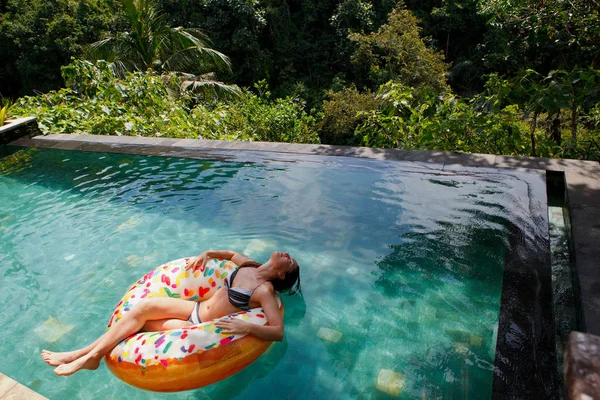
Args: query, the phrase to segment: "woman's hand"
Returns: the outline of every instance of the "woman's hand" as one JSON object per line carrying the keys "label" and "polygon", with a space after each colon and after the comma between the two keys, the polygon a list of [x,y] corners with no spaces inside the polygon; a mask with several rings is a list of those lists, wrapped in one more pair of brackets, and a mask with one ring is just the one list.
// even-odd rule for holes
{"label": "woman's hand", "polygon": [[243,321],[237,318],[231,318],[227,319],[222,319],[215,322],[215,326],[219,328],[223,329],[222,333],[231,334],[246,334],[250,333],[250,329],[253,324]]}
{"label": "woman's hand", "polygon": [[187,261],[185,269],[189,270],[191,269],[195,271],[196,267],[203,268],[206,264],[208,260],[208,253],[205,251],[199,255],[191,258]]}

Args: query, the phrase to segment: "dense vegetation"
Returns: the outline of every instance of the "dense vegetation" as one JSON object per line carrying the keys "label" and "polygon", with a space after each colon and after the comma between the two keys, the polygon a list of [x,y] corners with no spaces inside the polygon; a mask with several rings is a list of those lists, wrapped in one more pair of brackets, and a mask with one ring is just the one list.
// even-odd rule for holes
{"label": "dense vegetation", "polygon": [[58,132],[281,141],[561,157],[598,159],[600,155],[600,52],[600,6],[595,1],[473,0],[335,0],[155,0],[1,0],[0,9],[0,93],[18,101],[11,114],[36,114],[44,132]]}

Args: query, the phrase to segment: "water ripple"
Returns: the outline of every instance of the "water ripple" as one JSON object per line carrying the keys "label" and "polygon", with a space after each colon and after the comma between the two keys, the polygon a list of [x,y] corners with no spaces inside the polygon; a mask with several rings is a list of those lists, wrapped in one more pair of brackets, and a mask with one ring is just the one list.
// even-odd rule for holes
{"label": "water ripple", "polygon": [[[206,249],[227,248],[243,252],[264,263],[273,250],[289,250],[301,266],[304,296],[286,298],[286,337],[291,338],[281,360],[282,368],[266,368],[263,380],[272,388],[301,376],[306,383],[294,392],[298,399],[315,392],[332,399],[342,392],[353,398],[373,398],[373,385],[381,369],[397,371],[406,378],[404,393],[409,397],[438,397],[442,393],[465,397],[490,394],[507,228],[516,224],[522,241],[532,241],[544,233],[537,225],[538,211],[532,192],[539,178],[513,173],[445,172],[412,164],[338,158],[307,157],[290,163],[286,157],[272,154],[267,161],[249,153],[233,161],[192,160],[47,150],[18,152],[0,162],[0,268],[0,302],[13,305],[1,314],[7,329],[22,333],[30,349],[49,345],[30,330],[51,318],[74,329],[56,342],[56,349],[71,348],[102,333],[107,317],[129,283],[157,264]],[[78,393],[93,393],[88,378],[75,375],[65,387],[42,382],[39,390],[51,398],[73,398]],[[144,397],[148,394],[119,386],[100,369],[96,384],[104,390],[94,398]],[[3,371],[24,382],[43,373],[35,362],[25,368]],[[8,365],[19,365],[14,343],[0,345]],[[325,328],[342,333],[339,344],[317,336]],[[207,393],[229,393],[233,386],[228,380],[206,389]],[[261,393],[260,381],[250,377],[246,394],[256,397]],[[518,331],[511,340],[519,340]]]}

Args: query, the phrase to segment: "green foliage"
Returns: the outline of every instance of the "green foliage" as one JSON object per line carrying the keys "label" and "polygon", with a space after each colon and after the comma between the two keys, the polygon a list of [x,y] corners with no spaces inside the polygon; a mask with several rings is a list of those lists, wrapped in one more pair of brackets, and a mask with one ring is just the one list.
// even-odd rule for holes
{"label": "green foliage", "polygon": [[115,23],[113,1],[105,0],[8,0],[3,2],[0,11],[0,90],[4,96],[15,97],[19,94],[30,94],[34,91],[46,91],[61,87],[60,67],[69,62],[71,56],[78,56],[86,44],[99,39],[101,33]]}
{"label": "green foliage", "polygon": [[388,22],[376,32],[369,34],[354,33],[349,37],[356,45],[356,49],[351,59],[356,68],[357,75],[361,81],[372,87],[376,87],[390,80],[395,81],[407,86],[418,88],[427,87],[439,92],[444,92],[449,89],[446,83],[445,75],[448,67],[443,60],[443,55],[435,52],[426,46],[419,34],[420,30],[417,24],[417,20],[410,11],[397,8],[390,13]]}
{"label": "green foliage", "polygon": [[209,47],[209,38],[201,30],[193,28],[185,29],[181,27],[171,28],[165,22],[166,14],[160,13],[154,0],[120,0],[123,13],[128,25],[128,31],[116,34],[91,44],[85,54],[89,60],[107,60],[119,76],[123,77],[126,71],[145,71],[151,68],[159,73],[177,72],[184,77],[183,88],[202,93],[205,96],[238,95],[239,91],[235,88],[214,80],[213,68],[230,70],[231,65],[228,57]]}
{"label": "green foliage", "polygon": [[520,154],[528,143],[523,141],[523,132],[528,127],[518,119],[518,107],[510,106],[493,113],[478,112],[466,102],[453,96],[438,96],[429,89],[418,90],[399,84],[391,82],[381,87],[378,95],[383,101],[382,107],[371,115],[357,130],[357,135],[361,136],[365,144],[378,147],[474,152],[480,153],[487,152],[506,154]]}
{"label": "green foliage", "polygon": [[304,111],[302,102],[297,99],[289,97],[270,100],[268,92],[262,96],[257,96],[246,91],[238,102],[232,103],[220,103],[214,108],[201,105],[194,108],[191,113],[191,117],[199,123],[200,135],[205,138],[216,139],[284,142],[297,143],[320,143],[315,127],[315,118],[309,115]]}
{"label": "green foliage", "polygon": [[234,66],[231,76],[238,84],[249,85],[268,76],[270,70],[273,66],[271,60],[271,51],[262,44],[263,35],[266,34],[268,6],[256,0],[162,0],[162,8],[167,12],[167,17],[171,25],[196,26],[209,33],[216,48],[220,49],[230,57]]}
{"label": "green foliage", "polygon": [[328,99],[323,102],[322,111],[322,117],[319,124],[320,132],[320,136],[323,143],[341,145],[361,145],[360,140],[358,140],[354,133],[356,129],[367,117],[369,113],[375,110],[379,107],[380,102],[371,91],[360,93],[354,85],[336,92],[332,91],[328,91]]}
{"label": "green foliage", "polygon": [[[57,91],[52,91],[45,95],[20,98],[16,112],[22,115],[34,114],[43,133],[70,133],[83,134],[160,136],[179,137],[194,136],[193,125],[189,124],[183,102],[170,97],[160,75],[136,73],[129,75],[127,80],[117,79],[107,61],[100,61],[95,64],[85,61],[77,60],[63,68],[63,76],[68,87]],[[179,130],[187,127],[187,133]]]}
{"label": "green foliage", "polygon": [[[549,75],[543,75],[528,69],[512,79],[501,79],[495,74],[491,75],[486,85],[486,90],[477,97],[478,106],[489,111],[496,111],[498,107],[510,104],[518,104],[524,112],[523,119],[530,120],[534,130],[539,126],[549,132],[554,142],[560,147],[563,143],[563,131],[566,125],[570,133],[570,147],[576,146],[579,130],[583,134],[588,131],[598,130],[589,116],[600,101],[600,70],[588,69],[575,69],[571,71],[557,70],[550,71]],[[532,139],[532,155],[535,155],[535,145]],[[538,122],[540,116],[545,117]],[[568,122],[564,120],[567,115]]]}
{"label": "green foliage", "polygon": [[[19,115],[36,115],[41,130],[46,134],[55,133],[148,136],[188,138],[259,140],[318,143],[314,118],[306,113],[301,102],[296,99],[288,98],[271,100],[267,93],[259,97],[245,90],[239,99],[214,103],[210,106],[201,104],[191,108],[192,98],[185,94],[174,97],[167,94],[168,83],[161,76],[151,73],[128,73],[125,79],[117,78],[107,61],[99,61],[94,64],[87,61],[76,60],[62,69],[67,88],[40,96],[21,98],[14,112]],[[179,84],[177,75],[169,75],[175,84]]]}
{"label": "green foliage", "polygon": [[582,112],[586,113],[590,111],[600,99],[600,70],[589,69],[575,69],[571,71],[559,70],[550,71],[548,75],[544,76],[532,70],[527,70],[515,80],[519,83],[517,87],[525,92],[530,109],[535,112],[542,112],[555,113],[562,109],[580,108]]}
{"label": "green foliage", "polygon": [[11,112],[14,105],[10,100],[3,99],[0,103],[0,127],[4,125],[7,118],[11,117]]}
{"label": "green foliage", "polygon": [[431,13],[423,15],[424,20],[423,27],[425,35],[432,37],[437,47],[443,49],[446,59],[453,62],[446,76],[450,84],[457,92],[471,96],[480,90],[483,83],[482,74],[484,73],[483,66],[480,60],[482,56],[479,45],[487,30],[487,18],[479,13],[478,0],[442,0],[436,1]]}
{"label": "green foliage", "polygon": [[514,155],[527,155],[534,151],[536,155],[546,157],[597,158],[600,154],[600,148],[589,147],[598,140],[600,135],[596,132],[585,129],[581,131],[579,142],[571,139],[557,144],[551,133],[551,126],[535,128],[528,119],[529,114],[520,106],[507,101],[511,86],[505,81],[493,76],[488,85],[489,92],[481,95],[468,102],[453,96],[439,96],[429,90],[418,90],[391,82],[381,87],[378,96],[382,101],[382,106],[377,110],[371,112],[369,116],[355,131],[365,145],[380,147],[410,149],[419,149]]}
{"label": "green foliage", "polygon": [[585,118],[586,122],[587,127],[588,126],[590,130],[594,130],[598,132],[600,132],[600,102],[593,107]]}
{"label": "green foliage", "polygon": [[[597,69],[600,26],[597,3],[584,0],[544,2],[529,0],[428,0],[407,2],[408,10],[400,0],[269,0],[7,0],[0,2],[0,88],[4,97],[62,88],[61,65],[66,88],[42,96],[21,98],[13,111],[21,115],[37,115],[44,133],[56,132],[266,140],[315,143],[360,144],[372,146],[538,156],[594,158],[600,153],[600,73]],[[70,60],[94,41],[90,53],[106,61],[94,63]],[[214,72],[252,88],[253,92],[219,82]],[[108,66],[122,66],[117,76]],[[170,28],[184,26],[200,29]]]}
{"label": "green foliage", "polygon": [[352,33],[360,33],[371,32],[374,27],[375,13],[371,2],[360,0],[343,0],[338,5],[334,13],[331,18],[331,23],[340,37],[345,38]]}
{"label": "green foliage", "polygon": [[335,76],[346,76],[352,80],[353,70],[349,58],[352,53],[352,45],[347,36],[351,32],[367,33],[377,28],[387,20],[387,15],[398,0],[320,0],[316,1],[288,0],[259,1],[255,0],[160,0],[172,25],[197,26],[210,34],[216,48],[230,56],[233,64],[233,79],[238,84],[248,86],[261,79],[267,80],[276,96],[284,97],[295,93],[298,84],[304,85],[310,105],[318,107],[323,98],[322,92],[326,91]]}
{"label": "green foliage", "polygon": [[563,69],[570,70],[578,66],[588,66],[597,67],[598,57],[597,45],[600,40],[600,21],[598,4],[593,1],[582,0],[541,2],[532,0],[485,0],[480,3],[481,14],[489,18],[490,28],[486,35],[485,45],[488,49],[485,60],[488,66],[501,73],[513,73],[527,69],[535,69],[545,74],[553,69]]}
{"label": "green foliage", "polygon": [[267,2],[247,0],[162,0],[172,23],[197,26],[211,33],[215,46],[231,56],[234,67],[233,76],[238,84],[251,85],[258,80],[267,79],[279,96],[284,97],[292,93],[296,84],[301,82],[310,88],[322,88],[328,84],[332,76],[332,67],[339,59],[333,50],[338,39],[329,21],[337,2],[333,0],[322,0],[314,2],[295,0],[276,0]]}

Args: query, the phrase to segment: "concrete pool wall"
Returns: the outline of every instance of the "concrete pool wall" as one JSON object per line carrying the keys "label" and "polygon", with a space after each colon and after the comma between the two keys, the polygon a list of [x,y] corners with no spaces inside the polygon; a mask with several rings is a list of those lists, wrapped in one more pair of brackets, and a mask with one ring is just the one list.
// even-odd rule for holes
{"label": "concrete pool wall", "polygon": [[560,172],[564,174],[566,194],[570,217],[573,244],[574,268],[580,288],[579,299],[581,305],[580,330],[600,336],[600,166],[598,162],[573,160],[535,158],[422,151],[414,151],[321,145],[277,143],[222,141],[113,136],[73,135],[59,134],[18,139],[9,145],[18,146],[115,153],[192,158],[227,158],[229,154],[239,152],[260,152],[287,153],[297,158],[307,155],[354,157],[394,161],[410,161],[435,169],[450,171],[459,170],[465,167],[509,168]]}
{"label": "concrete pool wall", "polygon": [[0,400],[47,400],[45,397],[37,393],[23,385],[0,373]]}

